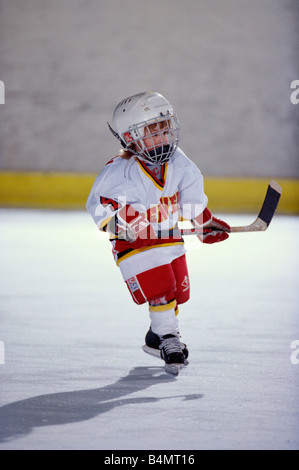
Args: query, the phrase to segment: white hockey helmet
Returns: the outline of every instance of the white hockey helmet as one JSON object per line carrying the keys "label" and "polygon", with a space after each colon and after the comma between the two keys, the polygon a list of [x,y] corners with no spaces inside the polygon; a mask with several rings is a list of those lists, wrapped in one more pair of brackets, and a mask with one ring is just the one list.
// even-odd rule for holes
{"label": "white hockey helmet", "polygon": [[[113,118],[113,128],[108,124],[109,128],[113,134],[121,143],[123,147],[147,161],[157,164],[163,164],[169,160],[176,150],[179,144],[180,137],[178,120],[173,108],[166,98],[158,93],[149,91],[134,95],[125,99],[118,104],[114,111]],[[144,137],[146,137],[150,144],[144,145]],[[154,139],[155,136],[160,136],[160,139]],[[166,133],[167,138],[163,137]]]}

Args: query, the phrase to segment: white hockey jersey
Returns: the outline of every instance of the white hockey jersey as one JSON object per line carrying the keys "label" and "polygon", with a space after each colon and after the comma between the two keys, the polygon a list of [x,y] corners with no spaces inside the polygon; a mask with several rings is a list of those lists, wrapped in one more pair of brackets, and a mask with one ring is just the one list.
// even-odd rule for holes
{"label": "white hockey jersey", "polygon": [[131,250],[129,242],[112,237],[113,251],[117,264],[140,251],[155,249],[159,246],[182,245],[184,240],[173,239],[171,230],[176,227],[179,221],[184,219],[191,220],[203,212],[207,205],[208,200],[205,194],[202,174],[196,165],[178,148],[169,161],[162,166],[160,178],[155,175],[143,161],[134,156],[127,160],[118,156],[109,161],[96,179],[92,188],[86,204],[87,209],[93,218],[98,228],[105,231],[109,222],[126,203],[140,213],[145,213],[152,224],[156,233],[167,232],[170,236],[158,241],[155,245],[137,250]]}

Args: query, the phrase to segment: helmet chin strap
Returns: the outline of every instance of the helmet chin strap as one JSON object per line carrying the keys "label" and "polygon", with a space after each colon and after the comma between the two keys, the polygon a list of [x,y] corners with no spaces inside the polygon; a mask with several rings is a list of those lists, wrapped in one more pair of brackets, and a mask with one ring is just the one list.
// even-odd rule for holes
{"label": "helmet chin strap", "polygon": [[124,148],[126,148],[126,146],[117,132],[115,131],[114,130],[109,123],[108,121],[107,123],[108,127],[111,132],[112,133],[114,137],[116,137]]}

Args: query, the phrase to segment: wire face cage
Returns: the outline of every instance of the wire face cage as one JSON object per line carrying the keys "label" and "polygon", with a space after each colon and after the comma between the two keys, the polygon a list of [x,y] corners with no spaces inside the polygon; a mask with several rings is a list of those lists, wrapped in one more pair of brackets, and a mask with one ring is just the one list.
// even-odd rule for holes
{"label": "wire face cage", "polygon": [[142,158],[154,164],[162,164],[167,162],[175,152],[179,144],[180,138],[180,129],[178,120],[176,116],[174,115],[160,117],[132,125],[127,132],[123,133],[122,138],[126,145],[127,148]]}

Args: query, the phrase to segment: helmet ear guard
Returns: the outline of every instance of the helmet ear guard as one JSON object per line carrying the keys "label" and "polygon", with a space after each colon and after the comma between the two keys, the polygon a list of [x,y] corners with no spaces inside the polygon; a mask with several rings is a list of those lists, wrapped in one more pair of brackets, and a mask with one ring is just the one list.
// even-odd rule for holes
{"label": "helmet ear guard", "polygon": [[130,141],[129,138],[127,144],[124,138],[124,141],[117,132],[113,129],[109,123],[108,121],[107,123],[108,127],[114,137],[116,137],[119,141],[124,149],[129,151],[134,154],[140,157],[142,157],[143,156],[139,153],[141,152],[137,152],[130,147],[130,144],[134,142],[134,140],[131,136],[130,132],[126,133],[130,135]]}
{"label": "helmet ear guard", "polygon": [[118,133],[115,131],[114,130],[109,123],[108,121],[107,123],[108,127],[111,132],[113,135],[115,137],[120,141],[121,145],[125,148],[127,147],[125,143],[122,140]]}

